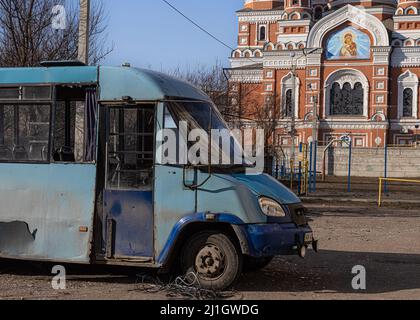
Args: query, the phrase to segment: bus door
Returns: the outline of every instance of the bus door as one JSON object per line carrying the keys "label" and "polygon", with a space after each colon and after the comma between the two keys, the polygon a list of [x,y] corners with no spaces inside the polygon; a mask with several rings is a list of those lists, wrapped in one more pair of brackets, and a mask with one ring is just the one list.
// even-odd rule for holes
{"label": "bus door", "polygon": [[107,127],[105,152],[106,158],[105,189],[103,193],[104,224],[103,229],[106,255],[106,259],[140,259],[146,261],[152,260],[153,254],[153,176],[155,105],[147,104],[143,105],[112,107],[107,107]]}

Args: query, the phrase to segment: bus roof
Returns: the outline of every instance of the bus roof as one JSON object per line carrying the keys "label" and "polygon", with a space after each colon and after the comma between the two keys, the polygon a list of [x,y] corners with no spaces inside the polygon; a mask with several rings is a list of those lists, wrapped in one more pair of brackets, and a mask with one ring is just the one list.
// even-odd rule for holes
{"label": "bus roof", "polygon": [[101,95],[101,100],[119,100],[123,97],[128,96],[135,100],[147,100],[152,101],[157,100],[161,100],[169,98],[182,98],[208,101],[209,97],[196,87],[186,82],[158,72],[142,69],[127,67],[101,67],[99,75],[100,79]]}
{"label": "bus roof", "polygon": [[207,101],[210,99],[201,90],[186,82],[164,74],[149,70],[128,67],[84,66],[61,66],[58,67],[4,68],[0,68],[0,86],[29,85],[56,84],[80,85],[99,84],[100,88],[100,100],[105,101],[120,101],[124,97],[129,97],[134,100],[147,101],[152,101],[176,98],[203,100]]}

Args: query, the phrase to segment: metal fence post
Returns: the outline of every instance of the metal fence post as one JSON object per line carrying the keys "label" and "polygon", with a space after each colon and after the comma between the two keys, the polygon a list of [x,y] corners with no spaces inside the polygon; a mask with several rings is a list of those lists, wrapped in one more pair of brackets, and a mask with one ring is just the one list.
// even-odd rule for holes
{"label": "metal fence post", "polygon": [[309,186],[308,191],[311,192],[312,192],[312,188],[313,174],[313,142],[311,142],[310,145],[310,151],[309,168]]}
{"label": "metal fence post", "polygon": [[[385,158],[384,165],[385,166],[384,171],[384,177],[385,179],[388,178],[388,145],[386,142],[384,151],[385,155],[384,154]],[[385,181],[384,186],[384,191],[386,195],[388,192],[388,184],[386,180]]]}
{"label": "metal fence post", "polygon": [[352,156],[352,139],[349,144],[349,163],[348,180],[348,192],[351,192],[351,172]]}
{"label": "metal fence post", "polygon": [[316,140],[314,144],[313,165],[313,192],[316,192],[317,188],[317,157],[318,141]]}

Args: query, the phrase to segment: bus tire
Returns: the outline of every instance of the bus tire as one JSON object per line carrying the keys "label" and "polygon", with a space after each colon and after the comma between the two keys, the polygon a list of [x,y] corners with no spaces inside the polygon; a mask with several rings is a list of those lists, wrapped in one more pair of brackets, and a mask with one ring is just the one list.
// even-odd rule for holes
{"label": "bus tire", "polygon": [[182,250],[181,257],[181,265],[182,271],[189,280],[192,272],[197,279],[199,288],[221,291],[229,288],[233,286],[240,276],[242,272],[242,264],[243,258],[241,250],[231,238],[225,234],[215,231],[213,232],[208,231],[195,234],[186,242]]}
{"label": "bus tire", "polygon": [[266,267],[271,263],[274,258],[275,257],[270,257],[256,258],[249,256],[245,256],[244,259],[244,267],[243,265],[244,272],[249,272],[258,271],[265,268]]}

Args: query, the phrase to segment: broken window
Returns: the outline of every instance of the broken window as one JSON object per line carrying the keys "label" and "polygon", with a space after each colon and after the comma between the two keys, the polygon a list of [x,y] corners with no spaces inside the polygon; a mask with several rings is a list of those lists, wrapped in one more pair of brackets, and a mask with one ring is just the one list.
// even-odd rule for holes
{"label": "broken window", "polygon": [[154,105],[146,105],[137,107],[113,107],[109,109],[109,128],[107,144],[107,160],[108,164],[107,175],[107,184],[108,188],[117,189],[146,189],[151,188],[153,174],[154,136]]}
{"label": "broken window", "polygon": [[2,104],[0,107],[0,161],[48,161],[50,123],[51,109],[50,105],[41,105],[36,104],[30,105],[8,105]]}

